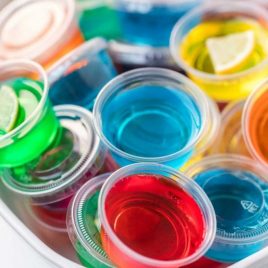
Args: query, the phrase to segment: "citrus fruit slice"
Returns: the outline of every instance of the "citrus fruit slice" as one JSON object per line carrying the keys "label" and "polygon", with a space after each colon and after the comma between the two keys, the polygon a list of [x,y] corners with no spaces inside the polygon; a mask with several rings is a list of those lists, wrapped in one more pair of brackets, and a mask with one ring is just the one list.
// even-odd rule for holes
{"label": "citrus fruit slice", "polygon": [[3,84],[0,88],[0,128],[1,132],[7,132],[11,131],[14,126],[16,122],[19,108],[18,100],[16,95],[12,88],[8,86],[4,85]]}
{"label": "citrus fruit slice", "polygon": [[24,89],[19,91],[19,103],[22,109],[23,107],[25,114],[25,118],[24,120],[28,118],[31,115],[38,105],[39,102],[38,101],[35,95],[28,90]]}
{"label": "citrus fruit slice", "polygon": [[254,50],[255,44],[255,37],[254,32],[249,30],[244,32],[232,34],[227,35],[222,37],[208,38],[206,41],[206,46],[208,50],[215,72],[219,74],[230,73],[237,71],[245,62]]}

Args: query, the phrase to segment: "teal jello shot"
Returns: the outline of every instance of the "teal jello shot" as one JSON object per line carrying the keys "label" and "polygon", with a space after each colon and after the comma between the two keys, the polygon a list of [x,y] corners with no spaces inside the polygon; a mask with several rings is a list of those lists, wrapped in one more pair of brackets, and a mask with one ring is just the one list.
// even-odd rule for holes
{"label": "teal jello shot", "polygon": [[203,159],[186,170],[186,174],[194,179],[203,189],[208,196],[215,210],[217,221],[217,228],[216,237],[211,247],[205,257],[221,262],[231,263],[239,261],[260,250],[268,245],[268,181],[267,170],[254,160],[240,155],[227,155],[214,155]]}
{"label": "teal jello shot", "polygon": [[196,153],[196,150],[204,140],[215,121],[214,113],[211,111],[212,107],[209,99],[197,86],[184,76],[174,71],[160,68],[142,68],[124,73],[111,80],[101,91],[96,100],[93,110],[95,129],[101,140],[103,145],[110,151],[112,156],[119,166],[123,166],[134,163],[145,162],[152,162],[164,164],[175,168],[179,168]]}

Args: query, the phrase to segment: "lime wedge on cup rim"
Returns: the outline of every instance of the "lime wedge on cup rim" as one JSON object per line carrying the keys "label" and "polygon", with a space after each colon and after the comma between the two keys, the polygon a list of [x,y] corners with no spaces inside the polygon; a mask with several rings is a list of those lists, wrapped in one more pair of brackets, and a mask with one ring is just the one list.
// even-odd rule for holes
{"label": "lime wedge on cup rim", "polygon": [[3,84],[0,88],[0,134],[3,133],[7,133],[11,131],[15,125],[17,119],[19,108],[19,104],[18,99],[14,91],[11,87],[4,85]]}

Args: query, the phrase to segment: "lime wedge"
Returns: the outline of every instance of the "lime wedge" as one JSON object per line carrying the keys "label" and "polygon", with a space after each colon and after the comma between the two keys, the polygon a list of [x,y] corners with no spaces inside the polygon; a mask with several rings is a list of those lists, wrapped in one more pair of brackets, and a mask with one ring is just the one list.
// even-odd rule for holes
{"label": "lime wedge", "polygon": [[35,95],[29,91],[25,89],[21,89],[19,93],[19,103],[22,109],[23,107],[25,114],[25,118],[24,120],[28,118],[31,115],[38,105],[39,102],[38,101]]}
{"label": "lime wedge", "polygon": [[206,41],[206,46],[208,50],[215,72],[219,74],[232,73],[238,71],[243,65],[246,61],[253,51],[255,46],[255,36],[253,31],[249,30],[244,32],[232,34],[227,35],[222,37],[208,38]]}
{"label": "lime wedge", "polygon": [[7,132],[11,131],[14,126],[16,122],[19,108],[18,100],[16,95],[12,88],[8,86],[4,85],[0,87],[0,131]]}

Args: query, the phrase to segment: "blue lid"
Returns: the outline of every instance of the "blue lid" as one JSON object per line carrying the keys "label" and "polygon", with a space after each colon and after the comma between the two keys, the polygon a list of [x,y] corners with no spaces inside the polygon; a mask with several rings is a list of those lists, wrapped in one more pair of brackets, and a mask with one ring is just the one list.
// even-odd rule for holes
{"label": "blue lid", "polygon": [[188,169],[186,173],[194,178],[207,194],[214,208],[217,219],[217,229],[216,238],[211,248],[207,253],[206,256],[212,259],[222,262],[236,262],[254,253],[264,247],[268,244],[268,187],[267,176],[263,167],[254,161],[245,157],[233,155],[220,155],[206,158]]}

